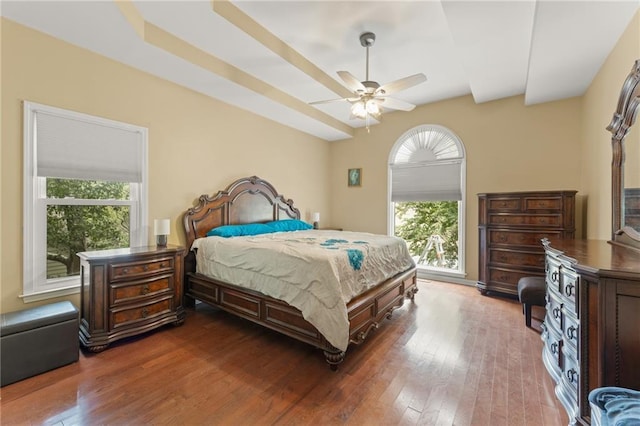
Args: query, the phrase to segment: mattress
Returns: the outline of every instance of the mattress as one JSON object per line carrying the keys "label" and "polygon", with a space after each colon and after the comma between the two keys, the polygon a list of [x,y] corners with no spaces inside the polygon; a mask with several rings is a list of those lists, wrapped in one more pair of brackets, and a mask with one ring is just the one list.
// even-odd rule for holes
{"label": "mattress", "polygon": [[254,290],[271,297],[284,301],[300,310],[304,318],[318,329],[331,345],[345,351],[349,342],[349,324],[346,305],[351,299],[393,276],[415,266],[404,240],[397,237],[375,234],[325,230],[307,230],[305,231],[281,232],[252,236],[226,238],[218,237],[199,238],[193,242],[192,250],[196,250],[197,273],[228,283]]}

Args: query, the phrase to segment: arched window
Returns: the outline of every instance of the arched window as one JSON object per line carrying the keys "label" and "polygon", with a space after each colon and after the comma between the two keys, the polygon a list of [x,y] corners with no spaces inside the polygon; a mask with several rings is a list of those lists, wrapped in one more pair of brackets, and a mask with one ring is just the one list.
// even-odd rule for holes
{"label": "arched window", "polygon": [[389,158],[389,175],[390,225],[391,233],[406,239],[420,269],[431,273],[459,275],[464,273],[464,231],[465,153],[464,146],[459,138],[449,129],[436,125],[422,125],[408,131],[399,138],[391,150]]}

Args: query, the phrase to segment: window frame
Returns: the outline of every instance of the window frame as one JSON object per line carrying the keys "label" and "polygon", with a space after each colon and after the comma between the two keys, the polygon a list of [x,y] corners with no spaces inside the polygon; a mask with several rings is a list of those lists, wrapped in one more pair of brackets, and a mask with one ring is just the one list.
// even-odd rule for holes
{"label": "window frame", "polygon": [[[409,136],[417,132],[433,130],[445,133],[455,142],[460,155],[455,160],[460,162],[460,184],[461,198],[458,202],[458,270],[418,265],[418,276],[422,278],[439,279],[445,279],[455,282],[467,284],[465,280],[466,274],[466,214],[466,151],[463,142],[453,131],[446,127],[438,125],[428,124],[414,127],[403,134],[396,140],[389,153],[387,190],[388,220],[387,226],[389,235],[395,235],[395,203],[392,199],[392,171],[397,153]],[[417,163],[426,166],[430,164],[445,163],[453,158],[441,158],[443,159]]]}
{"label": "window frame", "polygon": [[[47,263],[46,259],[47,245],[47,206],[52,205],[102,205],[129,206],[130,234],[130,247],[143,246],[147,245],[148,233],[148,130],[142,127],[36,103],[23,101],[24,124],[23,141],[24,146],[23,197],[23,292],[21,296],[25,303],[78,293],[80,285],[80,276],[46,279]],[[115,127],[123,130],[137,132],[139,136],[138,141],[142,150],[141,163],[141,182],[129,182],[130,190],[129,200],[86,199],[72,198],[46,198],[46,177],[37,176],[37,146],[36,117],[39,112],[80,121],[91,125]]]}

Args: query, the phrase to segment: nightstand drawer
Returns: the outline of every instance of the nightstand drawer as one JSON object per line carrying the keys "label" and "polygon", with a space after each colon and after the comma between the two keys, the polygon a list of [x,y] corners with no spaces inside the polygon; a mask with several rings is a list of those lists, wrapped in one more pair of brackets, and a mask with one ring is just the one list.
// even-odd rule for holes
{"label": "nightstand drawer", "polygon": [[111,325],[113,329],[130,325],[134,323],[153,319],[164,314],[170,314],[173,310],[173,299],[172,295],[168,295],[163,299],[149,304],[121,309],[110,309],[111,321]]}
{"label": "nightstand drawer", "polygon": [[174,274],[160,276],[151,280],[139,281],[127,281],[110,285],[111,296],[110,299],[113,305],[136,300],[142,298],[152,297],[165,292],[173,292],[174,286]]}
{"label": "nightstand drawer", "polygon": [[172,257],[159,258],[161,259],[156,258],[143,261],[145,260],[126,263],[114,263],[110,265],[110,275],[112,280],[127,279],[155,274],[161,272],[166,272],[173,273],[174,267],[174,258]]}

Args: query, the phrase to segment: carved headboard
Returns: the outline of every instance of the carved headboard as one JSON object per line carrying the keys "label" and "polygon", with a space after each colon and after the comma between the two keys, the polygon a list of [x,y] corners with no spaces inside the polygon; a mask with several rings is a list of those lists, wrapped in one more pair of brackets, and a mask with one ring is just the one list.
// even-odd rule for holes
{"label": "carved headboard", "polygon": [[209,230],[215,227],[224,225],[263,222],[282,219],[300,219],[300,211],[293,206],[293,201],[279,194],[271,184],[256,176],[239,179],[231,184],[224,190],[219,191],[211,197],[206,194],[200,196],[198,205],[187,210],[184,214],[183,221],[185,229],[187,249],[189,249],[196,238],[204,237]]}

